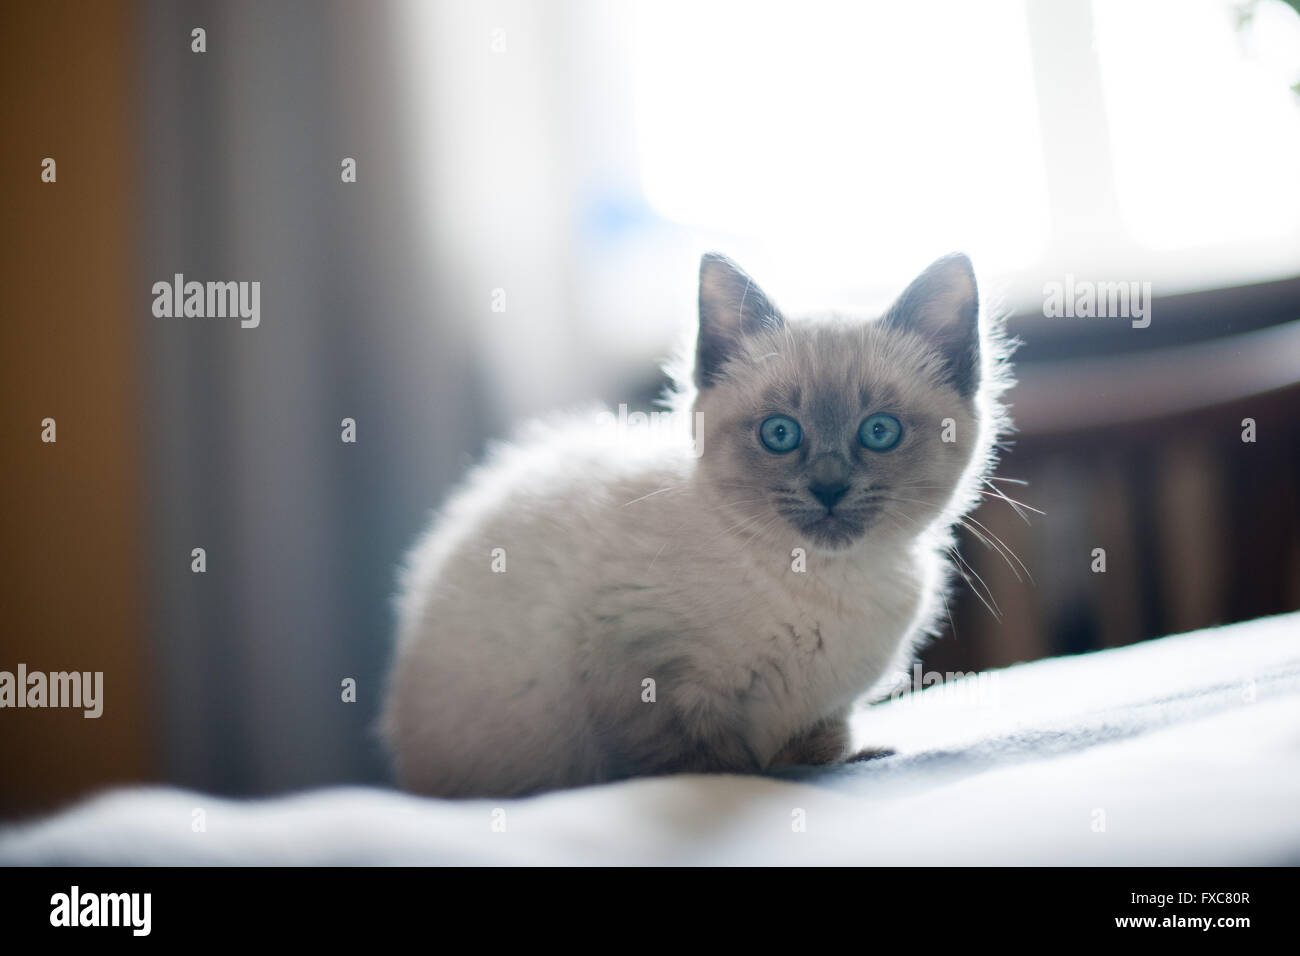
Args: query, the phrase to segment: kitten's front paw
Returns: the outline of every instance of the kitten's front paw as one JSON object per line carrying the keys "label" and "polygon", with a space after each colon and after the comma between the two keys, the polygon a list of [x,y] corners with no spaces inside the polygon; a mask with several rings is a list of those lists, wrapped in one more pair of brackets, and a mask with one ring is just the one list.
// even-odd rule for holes
{"label": "kitten's front paw", "polygon": [[872,760],[886,757],[894,755],[895,751],[890,748],[865,748],[858,751],[845,759],[844,763],[851,763]]}
{"label": "kitten's front paw", "polygon": [[790,740],[769,764],[767,769],[772,770],[795,766],[818,766],[837,763],[848,749],[849,741],[848,726],[842,717],[834,717],[817,724]]}

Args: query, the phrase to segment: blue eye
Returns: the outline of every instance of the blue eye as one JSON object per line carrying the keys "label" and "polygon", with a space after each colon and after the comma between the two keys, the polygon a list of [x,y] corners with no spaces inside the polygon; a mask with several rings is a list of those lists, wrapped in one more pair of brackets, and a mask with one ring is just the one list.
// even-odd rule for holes
{"label": "blue eye", "polygon": [[801,428],[795,420],[789,417],[777,415],[766,419],[760,426],[760,438],[764,446],[769,450],[778,454],[784,454],[793,451],[800,443],[802,435]]}
{"label": "blue eye", "polygon": [[897,445],[902,435],[902,425],[894,416],[878,412],[864,419],[859,428],[858,435],[861,444],[868,449],[877,452],[888,451]]}

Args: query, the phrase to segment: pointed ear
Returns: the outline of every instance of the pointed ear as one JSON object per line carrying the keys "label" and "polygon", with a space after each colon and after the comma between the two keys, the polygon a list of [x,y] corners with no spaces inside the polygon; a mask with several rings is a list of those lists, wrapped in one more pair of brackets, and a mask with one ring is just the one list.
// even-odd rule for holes
{"label": "pointed ear", "polygon": [[745,336],[767,329],[780,329],[784,323],[784,318],[752,279],[728,258],[716,253],[707,253],[701,258],[699,294],[699,330],[696,355],[695,377],[697,386],[704,389],[716,381],[723,365],[735,352]]}
{"label": "pointed ear", "polygon": [[970,260],[963,254],[955,253],[936,260],[912,282],[881,320],[887,326],[911,331],[922,337],[943,357],[949,381],[962,396],[971,396],[979,385],[980,363],[979,303],[975,276]]}

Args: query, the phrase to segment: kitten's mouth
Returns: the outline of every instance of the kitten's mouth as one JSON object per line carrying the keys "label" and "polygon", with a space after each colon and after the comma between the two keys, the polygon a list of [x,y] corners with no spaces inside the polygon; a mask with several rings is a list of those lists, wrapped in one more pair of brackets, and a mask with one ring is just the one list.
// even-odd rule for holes
{"label": "kitten's mouth", "polygon": [[794,522],[797,528],[803,533],[809,536],[816,545],[833,550],[840,550],[848,547],[863,535],[874,514],[872,510],[857,510],[850,512],[824,511],[820,514]]}

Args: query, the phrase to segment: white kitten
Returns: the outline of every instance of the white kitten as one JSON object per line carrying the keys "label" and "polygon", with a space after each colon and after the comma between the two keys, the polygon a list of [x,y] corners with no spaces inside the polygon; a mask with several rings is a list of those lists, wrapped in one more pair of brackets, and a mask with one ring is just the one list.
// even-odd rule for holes
{"label": "white kitten", "polygon": [[975,503],[1003,418],[998,398],[1006,385],[1004,346],[992,320],[981,323],[974,275],[965,256],[948,256],[929,267],[882,318],[872,321],[832,316],[789,323],[745,274],[722,256],[707,255],[700,266],[700,324],[692,384],[679,382],[678,401],[695,427],[661,441],[612,441],[593,416],[533,427],[519,444],[503,448],[471,476],[409,558],[400,596],[400,634],[383,724],[405,787],[446,796],[516,795],[637,775],[685,771],[756,771],[847,756],[846,714],[854,701],[907,660],[934,622],[949,571],[945,553],[952,523]]}

